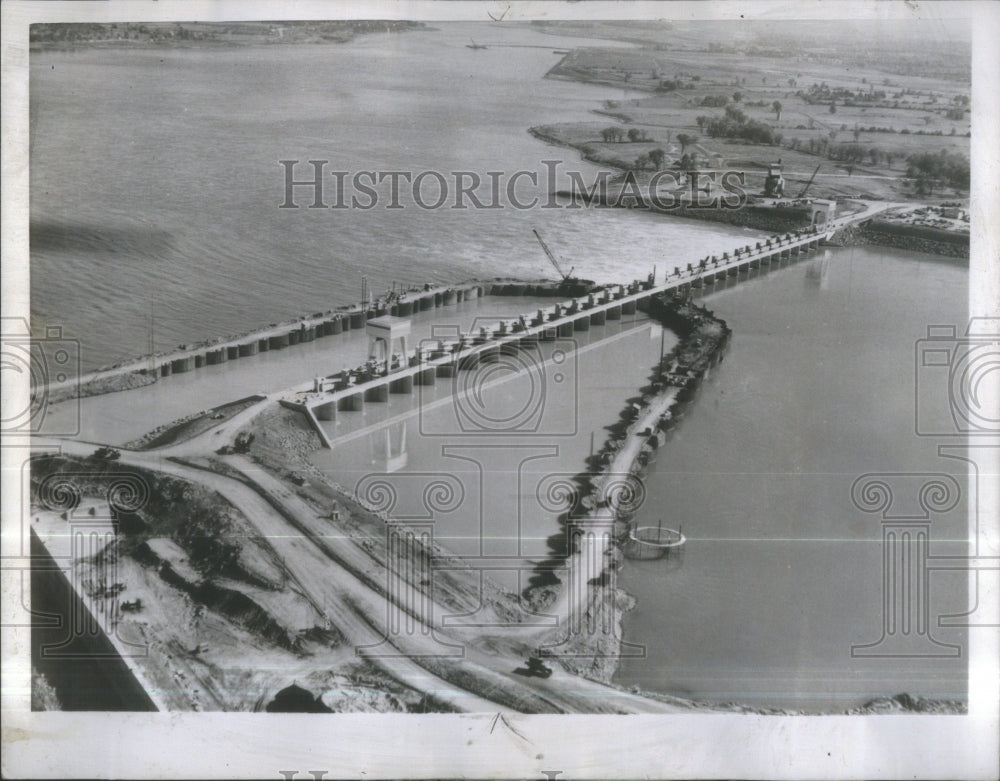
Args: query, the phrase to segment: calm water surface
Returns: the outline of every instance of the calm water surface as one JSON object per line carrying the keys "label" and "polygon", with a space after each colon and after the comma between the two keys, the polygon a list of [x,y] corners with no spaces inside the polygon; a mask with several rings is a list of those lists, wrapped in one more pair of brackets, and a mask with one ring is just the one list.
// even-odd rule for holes
{"label": "calm water surface", "polygon": [[[920,254],[877,248],[844,248],[707,296],[706,301],[734,330],[730,351],[648,473],[648,498],[639,522],[682,527],[689,540],[681,562],[628,562],[621,581],[639,600],[626,622],[626,639],[646,645],[647,658],[623,661],[618,681],[713,700],[734,700],[813,710],[845,709],[879,694],[910,693],[963,699],[966,691],[966,659],[851,659],[851,645],[875,642],[881,637],[881,516],[862,513],[850,501],[854,479],[868,472],[942,472],[962,475],[962,462],[937,457],[937,442],[914,436],[914,345],[930,324],[966,321],[968,275],[966,266]],[[935,626],[938,614],[963,612],[967,590],[962,577],[936,571],[930,581],[932,636],[945,642],[964,643],[964,632]],[[962,555],[967,534],[964,502],[951,512],[931,519],[931,553]]]}
{"label": "calm water surface", "polygon": [[[631,278],[745,243],[752,231],[627,211],[514,210],[283,210],[283,159],[326,159],[339,170],[544,171],[543,159],[562,159],[589,179],[596,171],[570,151],[547,146],[526,133],[528,126],[560,121],[591,121],[602,100],[621,98],[620,91],[541,78],[572,41],[523,30],[446,25],[439,30],[362,38],[349,44],[206,50],[155,49],[32,54],[31,62],[32,313],[35,327],[60,323],[81,345],[84,370],[147,350],[152,308],[157,350],[357,300],[363,273],[374,285],[551,272],[530,231],[537,226],[566,265],[600,281]],[[706,297],[734,329],[732,348],[649,473],[643,523],[682,525],[690,540],[679,566],[662,562],[628,563],[621,578],[639,602],[627,619],[626,637],[647,648],[647,657],[624,662],[618,681],[676,694],[820,710],[845,708],[878,694],[965,695],[963,660],[852,660],[849,646],[878,640],[881,624],[879,518],[860,513],[850,502],[850,484],[865,471],[960,471],[913,433],[913,346],[930,324],[966,321],[967,269],[924,256],[880,249],[832,249],[823,260],[805,262]],[[466,506],[441,516],[440,535],[468,554],[479,555],[478,523],[492,555],[544,555],[556,514],[526,510],[546,474],[579,472],[593,432],[611,423],[656,360],[660,337],[647,325],[605,347],[579,353],[580,406],[550,405],[558,436],[515,438],[506,452],[474,437],[425,435],[422,423],[446,431],[453,408],[442,404],[430,418],[369,431],[338,453],[320,453],[316,461],[349,488],[370,472],[392,473],[401,486],[414,472],[448,472],[464,482]],[[128,439],[159,423],[254,391],[283,387],[332,366],[322,341],[279,355],[272,353],[127,393],[84,402],[84,432],[107,441]],[[936,572],[931,581],[932,614],[961,611],[965,593],[960,579]],[[962,505],[932,526],[933,551],[958,553],[965,530]],[[470,33],[478,42],[539,44],[544,48],[467,50]],[[939,640],[961,643],[961,632],[934,627]],[[520,550],[514,521],[531,516]],[[403,427],[408,431],[405,464],[396,458]],[[343,345],[352,360],[365,350],[359,339]],[[490,390],[517,400],[525,385]],[[570,431],[568,409],[583,422]]]}

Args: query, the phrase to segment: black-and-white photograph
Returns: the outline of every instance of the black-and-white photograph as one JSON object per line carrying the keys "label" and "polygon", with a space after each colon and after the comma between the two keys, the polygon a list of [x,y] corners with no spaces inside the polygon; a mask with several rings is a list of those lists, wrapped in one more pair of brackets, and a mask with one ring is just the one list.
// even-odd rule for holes
{"label": "black-and-white photograph", "polygon": [[[635,4],[438,3],[382,8],[334,4],[296,10],[175,3],[111,3],[106,10],[11,2],[4,17],[31,12],[4,44],[4,710],[20,731],[4,735],[5,776],[341,778],[996,777],[1000,325],[995,194],[979,197],[997,171],[996,58],[979,31],[1000,28],[996,7],[957,3],[845,4],[842,18],[804,2],[801,19],[766,4],[726,10],[715,4]],[[601,717],[581,722],[531,718],[572,714]],[[125,761],[150,750],[150,765]]]}

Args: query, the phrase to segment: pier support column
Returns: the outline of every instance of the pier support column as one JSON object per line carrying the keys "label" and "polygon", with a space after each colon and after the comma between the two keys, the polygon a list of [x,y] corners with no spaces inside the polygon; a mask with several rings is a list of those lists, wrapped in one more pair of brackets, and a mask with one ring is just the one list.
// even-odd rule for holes
{"label": "pier support column", "polygon": [[387,383],[383,383],[364,390],[364,401],[369,402],[383,402],[387,401],[388,397],[389,388]]}
{"label": "pier support column", "polygon": [[519,352],[520,346],[520,340],[510,340],[502,343],[499,347],[500,353],[504,355],[515,355]]}
{"label": "pier support column", "polygon": [[337,407],[338,411],[364,411],[364,398],[362,393],[358,392],[341,398],[338,402]]}
{"label": "pier support column", "polygon": [[590,325],[605,325],[606,314],[604,310],[597,312],[593,313],[590,317]]}
{"label": "pier support column", "polygon": [[573,321],[573,331],[588,331],[590,328],[590,316],[585,314],[581,317],[579,317]]}
{"label": "pier support column", "polygon": [[336,409],[336,405],[333,401],[312,407],[313,412],[318,420],[323,421],[335,420]]}
{"label": "pier support column", "polygon": [[427,386],[431,386],[435,385],[436,379],[436,372],[434,367],[427,367],[420,370],[414,377],[414,383],[418,385]]}
{"label": "pier support column", "polygon": [[621,310],[623,315],[634,315],[637,310],[636,303],[633,299],[632,301],[627,301],[622,304]]}
{"label": "pier support column", "polygon": [[389,382],[389,392],[395,394],[405,394],[412,393],[413,387],[413,375],[405,375]]}
{"label": "pier support column", "polygon": [[622,313],[622,306],[614,306],[606,309],[606,316],[607,320],[620,320]]}
{"label": "pier support column", "polygon": [[477,352],[462,356],[459,360],[458,365],[459,370],[471,370],[476,368],[480,362],[480,357]]}

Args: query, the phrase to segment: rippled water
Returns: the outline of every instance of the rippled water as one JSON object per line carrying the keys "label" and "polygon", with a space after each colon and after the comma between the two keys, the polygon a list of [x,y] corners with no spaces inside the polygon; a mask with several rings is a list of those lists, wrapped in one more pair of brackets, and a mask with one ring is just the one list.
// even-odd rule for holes
{"label": "rippled water", "polygon": [[[348,44],[227,49],[88,51],[32,54],[31,284],[33,325],[59,324],[80,341],[84,370],[147,350],[149,313],[155,311],[157,350],[357,300],[363,273],[377,290],[392,284],[551,271],[530,230],[538,226],[555,252],[581,275],[607,280],[633,277],[745,243],[742,229],[626,211],[513,210],[283,210],[283,159],[325,159],[339,169],[543,170],[543,159],[563,159],[590,178],[595,170],[569,150],[549,147],[525,132],[533,124],[594,119],[591,110],[620,91],[541,78],[570,41],[522,29],[444,25],[438,30],[363,38]],[[646,658],[625,661],[618,680],[672,693],[820,710],[844,708],[878,694],[964,695],[964,661],[852,659],[850,645],[877,640],[881,624],[881,526],[850,503],[850,484],[864,471],[961,471],[936,455],[935,443],[913,437],[913,346],[931,324],[965,322],[967,270],[926,256],[870,248],[829,250],[827,260],[808,261],[706,297],[734,329],[732,348],[649,473],[642,523],[682,525],[690,540],[678,568],[663,562],[628,562],[621,578],[639,602],[626,624],[627,639],[646,646]],[[157,423],[260,389],[282,387],[328,367],[322,342],[279,355],[269,354],[157,384],[151,388],[84,402],[84,432],[130,438]],[[532,473],[580,470],[593,431],[609,424],[654,360],[660,340],[639,329],[612,349],[584,355],[584,425]],[[348,488],[370,471],[386,471],[401,431],[394,429],[386,450],[385,431],[317,459]],[[480,458],[493,477],[478,501],[489,508],[498,551],[506,554],[523,493],[502,493],[495,476],[509,463]],[[437,438],[421,436],[411,420],[407,471],[457,471]],[[933,613],[960,611],[965,591],[960,576],[934,573],[931,594]],[[957,553],[965,533],[963,505],[931,527],[934,551]],[[461,549],[474,516],[455,513],[439,531]],[[530,553],[542,554],[555,523],[551,517],[527,531]],[[962,643],[962,632],[935,627],[941,641]],[[465,48],[470,34],[493,47],[483,52]],[[504,49],[498,43],[529,43],[542,48]]]}
{"label": "rippled water", "polygon": [[[360,299],[363,273],[377,292],[397,281],[408,284],[510,274],[550,276],[553,271],[530,231],[537,226],[568,269],[599,280],[645,276],[651,268],[728,248],[747,234],[739,229],[698,223],[677,225],[640,212],[549,209],[309,209],[310,191],[295,191],[301,209],[279,209],[285,194],[283,160],[302,160],[295,176],[308,178],[307,159],[329,160],[329,170],[475,171],[485,179],[488,171],[535,171],[540,177],[537,190],[522,179],[521,201],[547,197],[544,159],[559,160],[590,182],[596,170],[571,150],[547,145],[527,133],[529,126],[560,121],[592,121],[604,98],[622,98],[622,91],[542,78],[560,58],[551,51],[576,42],[520,28],[444,25],[439,30],[363,37],[351,43],[222,49],[147,49],[33,53],[31,61],[31,125],[32,309],[35,325],[59,324],[80,341],[84,370],[147,351],[151,310],[155,316],[155,345],[160,349]],[[520,43],[541,48],[466,49],[470,35],[492,45]]]}

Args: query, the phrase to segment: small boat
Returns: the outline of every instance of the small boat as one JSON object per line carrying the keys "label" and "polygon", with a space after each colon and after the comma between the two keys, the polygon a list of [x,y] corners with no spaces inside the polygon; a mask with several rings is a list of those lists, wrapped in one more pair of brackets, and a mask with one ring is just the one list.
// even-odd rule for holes
{"label": "small boat", "polygon": [[473,39],[470,39],[471,43],[466,45],[466,47],[471,49],[478,50],[483,50],[488,49],[488,45],[480,44],[476,43]]}

